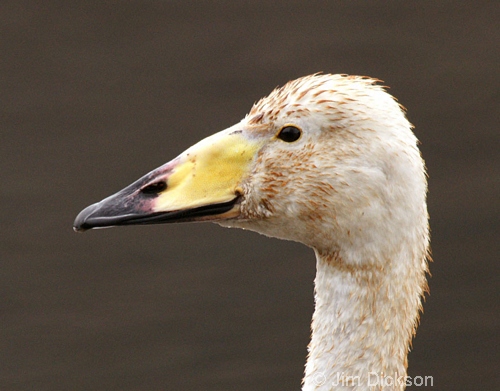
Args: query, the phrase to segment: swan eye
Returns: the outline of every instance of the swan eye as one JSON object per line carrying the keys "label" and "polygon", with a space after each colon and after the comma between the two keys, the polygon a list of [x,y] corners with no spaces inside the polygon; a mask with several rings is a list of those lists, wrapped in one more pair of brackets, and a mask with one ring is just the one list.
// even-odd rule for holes
{"label": "swan eye", "polygon": [[294,126],[286,126],[281,129],[281,130],[278,135],[278,138],[286,142],[293,142],[299,139],[301,135],[301,130]]}
{"label": "swan eye", "polygon": [[142,194],[154,195],[159,193],[163,191],[167,188],[167,186],[166,182],[162,181],[159,182],[153,183],[141,189]]}

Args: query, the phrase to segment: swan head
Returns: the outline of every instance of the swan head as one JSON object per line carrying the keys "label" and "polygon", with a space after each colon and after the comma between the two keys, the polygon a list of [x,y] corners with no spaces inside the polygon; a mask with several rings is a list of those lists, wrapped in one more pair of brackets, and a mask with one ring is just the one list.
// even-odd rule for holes
{"label": "swan head", "polygon": [[311,75],[290,82],[256,103],[241,122],[201,141],[171,161],[151,172],[116,194],[83,210],[76,219],[74,226],[77,231],[108,226],[193,221],[214,221],[224,226],[248,229],[270,236],[302,242],[320,252],[333,251],[341,254],[344,260],[354,262],[370,262],[389,258],[400,241],[412,241],[424,238],[427,231],[425,170],[411,126],[397,102],[373,79],[341,75]]}

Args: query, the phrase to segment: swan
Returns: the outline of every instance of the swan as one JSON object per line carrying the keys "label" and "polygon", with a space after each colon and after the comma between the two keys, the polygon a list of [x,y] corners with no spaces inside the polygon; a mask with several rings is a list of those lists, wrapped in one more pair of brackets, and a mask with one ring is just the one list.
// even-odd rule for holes
{"label": "swan", "polygon": [[74,229],[78,231],[109,226],[197,221],[211,221],[227,227],[243,228],[273,237],[300,242],[312,248],[316,254],[315,305],[302,390],[404,390],[406,382],[407,356],[419,319],[423,295],[426,291],[429,253],[429,228],[426,202],[427,186],[425,165],[417,146],[418,142],[401,106],[374,78],[344,75],[314,74],[287,83],[253,105],[249,113],[237,124],[202,140],[169,162],[151,172],[117,193],[84,209],[75,220]]}

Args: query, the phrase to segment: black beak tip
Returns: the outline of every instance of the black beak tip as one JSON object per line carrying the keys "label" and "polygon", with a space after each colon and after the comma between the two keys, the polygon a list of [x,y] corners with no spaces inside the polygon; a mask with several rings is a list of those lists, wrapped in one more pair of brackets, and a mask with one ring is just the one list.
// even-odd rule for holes
{"label": "black beak tip", "polygon": [[94,227],[90,224],[88,222],[89,217],[92,215],[97,208],[97,204],[93,204],[82,210],[77,216],[73,224],[73,230],[76,232],[83,232],[92,228]]}

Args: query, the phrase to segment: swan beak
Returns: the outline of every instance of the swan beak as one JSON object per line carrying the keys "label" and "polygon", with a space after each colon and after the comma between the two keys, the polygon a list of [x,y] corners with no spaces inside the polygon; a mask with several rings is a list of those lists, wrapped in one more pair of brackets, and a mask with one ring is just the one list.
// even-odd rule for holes
{"label": "swan beak", "polygon": [[117,193],[81,211],[74,222],[74,230],[78,231],[122,225],[152,224],[193,221],[217,221],[239,217],[240,211],[240,200],[243,192],[240,186],[250,171],[256,155],[262,144],[257,140],[248,139],[235,126],[207,138],[194,145],[172,161],[154,170]]}

